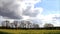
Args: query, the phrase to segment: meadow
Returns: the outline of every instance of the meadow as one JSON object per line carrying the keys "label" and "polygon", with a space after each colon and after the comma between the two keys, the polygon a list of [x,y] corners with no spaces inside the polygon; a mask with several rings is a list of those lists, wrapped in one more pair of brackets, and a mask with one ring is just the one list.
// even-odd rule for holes
{"label": "meadow", "polygon": [[0,29],[0,34],[60,34],[60,30],[30,30],[29,28],[29,30],[17,29]]}

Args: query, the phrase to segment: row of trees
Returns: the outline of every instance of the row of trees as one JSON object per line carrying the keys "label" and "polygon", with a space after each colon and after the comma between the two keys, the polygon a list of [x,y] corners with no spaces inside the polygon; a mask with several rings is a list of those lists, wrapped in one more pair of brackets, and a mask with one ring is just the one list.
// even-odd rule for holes
{"label": "row of trees", "polygon": [[[9,23],[11,22],[7,20],[2,22],[2,27],[6,27],[15,28],[40,28],[38,24],[33,23],[29,21],[21,20],[23,21],[13,21],[13,23]],[[44,23],[44,28],[47,27],[55,27],[53,26],[55,25],[51,24],[46,23],[45,25]]]}
{"label": "row of trees", "polygon": [[11,23],[7,20],[2,22],[2,27],[6,27],[15,28],[39,28],[39,25],[37,24],[32,23],[29,21],[23,21],[25,20],[21,21],[13,21],[13,23]]}

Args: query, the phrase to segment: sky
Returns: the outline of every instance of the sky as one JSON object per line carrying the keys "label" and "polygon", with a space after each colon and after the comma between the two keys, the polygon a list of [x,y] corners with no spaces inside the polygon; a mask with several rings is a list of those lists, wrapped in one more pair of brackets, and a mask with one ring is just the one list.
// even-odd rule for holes
{"label": "sky", "polygon": [[[38,22],[39,25],[42,26],[46,23],[50,23],[55,25],[56,26],[60,26],[60,25],[59,21],[60,23],[60,19],[56,19],[59,18],[60,18],[60,0],[12,0],[8,1],[8,0],[3,1],[5,0],[0,0],[0,16],[2,16],[1,20],[2,19],[7,18],[11,19],[9,18],[14,19],[20,19],[25,20],[29,19],[33,21],[34,22]],[[55,17],[56,17],[56,18],[55,19]]]}
{"label": "sky", "polygon": [[42,1],[37,3],[36,2],[35,7],[42,7],[44,9],[42,13],[43,15],[54,14],[60,14],[60,0],[40,0]]}
{"label": "sky", "polygon": [[[60,22],[60,20],[59,19],[56,20],[56,19],[53,19],[53,17],[57,17],[57,18],[60,17],[60,0],[41,0],[42,1],[35,4],[35,9],[36,7],[42,7],[43,8],[43,11],[42,12],[41,15],[38,15],[39,17],[38,18],[43,19],[44,22],[46,22],[46,23],[51,23],[54,24],[55,26],[60,26],[60,23],[59,22]],[[55,22],[53,23],[53,22]],[[55,21],[54,21],[55,20]]]}

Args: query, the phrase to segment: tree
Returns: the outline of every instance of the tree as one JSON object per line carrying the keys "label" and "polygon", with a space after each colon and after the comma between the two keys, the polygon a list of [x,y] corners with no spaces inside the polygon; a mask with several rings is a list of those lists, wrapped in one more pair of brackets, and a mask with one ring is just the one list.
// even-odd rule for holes
{"label": "tree", "polygon": [[30,21],[26,21],[26,28],[31,28],[32,23]]}
{"label": "tree", "polygon": [[2,23],[2,27],[6,27],[6,22],[4,20]]}
{"label": "tree", "polygon": [[46,23],[45,25],[44,23],[44,27],[55,27],[53,26],[55,25]]}
{"label": "tree", "polygon": [[18,25],[18,21],[14,21],[14,23],[13,23],[15,27],[16,29]]}
{"label": "tree", "polygon": [[2,27],[9,27],[10,25],[9,21],[7,20],[2,22]]}
{"label": "tree", "polygon": [[10,27],[10,23],[7,19],[5,22],[6,22],[6,27]]}
{"label": "tree", "polygon": [[21,23],[21,25],[20,26],[24,28],[31,28],[31,24],[33,24],[31,22],[26,20],[22,20]]}
{"label": "tree", "polygon": [[39,28],[39,25],[38,24],[34,24],[33,22],[33,28]]}
{"label": "tree", "polygon": [[14,23],[10,23],[10,28],[15,28]]}
{"label": "tree", "polygon": [[26,28],[26,21],[24,20],[22,20],[20,26],[22,28]]}
{"label": "tree", "polygon": [[35,24],[35,28],[39,28],[39,25],[37,24]]}

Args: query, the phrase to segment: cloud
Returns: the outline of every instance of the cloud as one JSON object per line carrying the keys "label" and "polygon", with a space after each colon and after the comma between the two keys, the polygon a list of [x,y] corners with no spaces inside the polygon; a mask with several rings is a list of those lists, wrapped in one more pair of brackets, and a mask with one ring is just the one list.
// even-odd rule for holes
{"label": "cloud", "polygon": [[59,17],[60,19],[60,14],[53,14],[43,15],[39,14],[39,16],[38,14],[36,18],[42,20],[42,22],[43,24],[48,23],[50,23],[54,25],[55,26],[60,26],[60,22],[59,24],[60,20]]}
{"label": "cloud", "polygon": [[[33,17],[31,16],[36,16],[38,13],[39,12],[37,8],[37,10],[35,10],[34,5],[35,4],[38,2],[41,2],[41,0],[0,0],[0,15],[4,17],[8,17],[14,19],[21,19],[23,15],[27,15]],[[33,11],[35,12],[32,12]]]}
{"label": "cloud", "polygon": [[[36,16],[40,11],[39,10],[41,9],[34,8],[34,4],[38,3],[36,2],[41,2],[41,0],[26,0],[21,2],[23,2],[23,4],[21,6],[22,10],[23,8],[22,12],[23,10],[22,14],[26,16],[35,17],[36,17]],[[40,6],[39,8],[41,8]]]}
{"label": "cloud", "polygon": [[8,17],[14,19],[16,18],[17,19],[22,17],[18,14],[20,13],[18,9],[19,8],[19,4],[16,4],[14,0],[8,0],[10,1],[6,0],[0,0],[0,5],[1,3],[0,10],[0,15],[4,17]]}
{"label": "cloud", "polygon": [[41,7],[39,8],[30,8],[32,9],[26,8],[28,9],[24,11],[23,14],[31,17],[36,17],[40,12],[40,15],[43,10]]}

